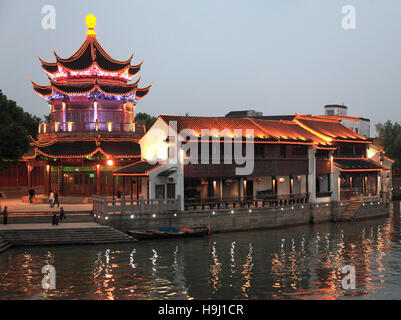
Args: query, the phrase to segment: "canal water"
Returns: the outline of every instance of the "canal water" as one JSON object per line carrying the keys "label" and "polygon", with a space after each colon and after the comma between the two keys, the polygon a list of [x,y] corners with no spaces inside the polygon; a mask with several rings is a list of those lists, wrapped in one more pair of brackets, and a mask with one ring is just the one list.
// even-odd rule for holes
{"label": "canal water", "polygon": [[[348,223],[329,223],[272,230],[215,234],[208,237],[181,239],[142,241],[132,244],[95,245],[13,248],[0,255],[0,299],[397,299],[401,299],[401,269],[400,202],[395,202],[389,217]],[[48,264],[54,266],[56,271],[56,289],[43,290],[41,269]],[[342,289],[342,268],[346,265],[352,265],[356,271],[356,289]]]}

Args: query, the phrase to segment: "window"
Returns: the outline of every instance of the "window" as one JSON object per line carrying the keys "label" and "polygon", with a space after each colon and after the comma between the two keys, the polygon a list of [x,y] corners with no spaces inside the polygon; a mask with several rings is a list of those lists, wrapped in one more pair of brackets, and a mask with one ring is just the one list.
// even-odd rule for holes
{"label": "window", "polygon": [[306,156],[307,152],[306,151],[306,147],[300,146],[296,146],[294,147],[293,148],[293,155],[296,156]]}
{"label": "window", "polygon": [[264,144],[255,144],[255,157],[264,157]]}
{"label": "window", "polygon": [[165,197],[165,185],[163,184],[158,184],[154,187],[156,187],[156,199],[164,199]]}
{"label": "window", "polygon": [[283,158],[287,157],[286,156],[286,145],[281,145],[280,148],[280,156]]}
{"label": "window", "polygon": [[167,186],[167,198],[170,199],[175,199],[176,195],[175,194],[175,183],[168,183]]}

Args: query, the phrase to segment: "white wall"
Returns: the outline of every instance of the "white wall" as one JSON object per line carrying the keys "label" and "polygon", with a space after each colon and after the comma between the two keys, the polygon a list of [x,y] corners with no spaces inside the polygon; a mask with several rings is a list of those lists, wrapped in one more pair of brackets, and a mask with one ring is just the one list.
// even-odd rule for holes
{"label": "white wall", "polygon": [[166,123],[159,117],[154,124],[144,136],[140,139],[139,143],[141,147],[141,156],[142,160],[163,160],[167,159],[167,144],[164,142],[168,135],[168,127]]}

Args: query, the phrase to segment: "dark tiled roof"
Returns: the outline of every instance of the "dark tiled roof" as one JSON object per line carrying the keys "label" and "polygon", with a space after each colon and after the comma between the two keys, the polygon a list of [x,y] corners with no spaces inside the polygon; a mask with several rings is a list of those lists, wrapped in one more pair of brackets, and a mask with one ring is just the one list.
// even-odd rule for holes
{"label": "dark tiled roof", "polygon": [[131,58],[125,61],[118,61],[109,56],[100,45],[95,36],[94,38],[91,36],[86,38],[85,42],[82,45],[70,58],[66,59],[59,58],[56,54],[57,62],[61,65],[72,70],[83,70],[89,68],[95,61],[99,66],[99,67],[106,71],[119,71],[125,68],[130,65]]}
{"label": "dark tiled roof", "polygon": [[65,156],[85,156],[90,154],[94,152],[97,148],[95,141],[65,141],[63,142],[57,142],[51,145],[44,147],[38,147],[37,149],[39,153],[50,156],[54,157]]}
{"label": "dark tiled roof", "polygon": [[268,137],[267,133],[254,123],[246,118],[236,118],[214,117],[181,116],[165,115],[160,116],[168,125],[170,121],[177,121],[177,129],[179,133],[184,129],[190,129],[194,130],[197,134],[201,134],[201,130],[211,130],[215,129],[219,131],[226,130],[230,130],[233,134],[235,129],[241,129],[244,137],[246,133],[246,129],[254,129],[254,137]]}
{"label": "dark tiled roof", "polygon": [[114,171],[115,176],[116,175],[147,175],[147,173],[151,171],[160,166],[159,162],[155,164],[150,164],[149,162],[145,161],[140,161],[130,165],[120,168]]}
{"label": "dark tiled roof", "polygon": [[251,120],[259,125],[264,130],[270,135],[280,140],[278,141],[286,142],[284,141],[293,142],[310,143],[315,142],[322,143],[326,142],[322,139],[320,139],[314,135],[298,125],[294,122],[274,120],[269,120],[257,118]]}
{"label": "dark tiled roof", "polygon": [[318,133],[326,136],[334,140],[343,141],[368,142],[369,142],[366,138],[362,136],[350,129],[344,126],[336,120],[323,119],[322,117],[317,117],[309,116],[305,117],[301,116],[295,119],[305,126]]}
{"label": "dark tiled roof", "polygon": [[100,144],[100,148],[106,153],[113,156],[139,156],[141,153],[140,146],[137,142],[129,141],[102,141]]}
{"label": "dark tiled roof", "polygon": [[384,168],[380,165],[370,160],[366,159],[333,159],[333,164],[343,170],[380,170]]}
{"label": "dark tiled roof", "polygon": [[[118,158],[121,157],[140,157],[140,145],[134,141],[101,141],[97,144],[95,140],[89,141],[82,141],[72,140],[70,141],[56,141],[50,145],[42,146],[38,145],[36,149],[38,153],[50,157],[58,158],[77,157],[84,157],[92,155],[99,152]],[[23,157],[30,157],[34,156],[34,150],[29,150],[27,154]]]}

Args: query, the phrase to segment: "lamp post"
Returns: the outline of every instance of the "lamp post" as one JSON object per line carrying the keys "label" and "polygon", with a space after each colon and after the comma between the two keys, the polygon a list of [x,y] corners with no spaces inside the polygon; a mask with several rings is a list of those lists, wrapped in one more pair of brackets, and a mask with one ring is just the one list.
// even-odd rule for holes
{"label": "lamp post", "polygon": [[114,178],[113,174],[114,168],[114,161],[110,159],[108,160],[107,161],[107,166],[111,167],[112,169],[112,187],[113,185],[112,189],[113,187],[112,194],[112,199],[114,202],[114,193],[115,189],[114,184]]}

